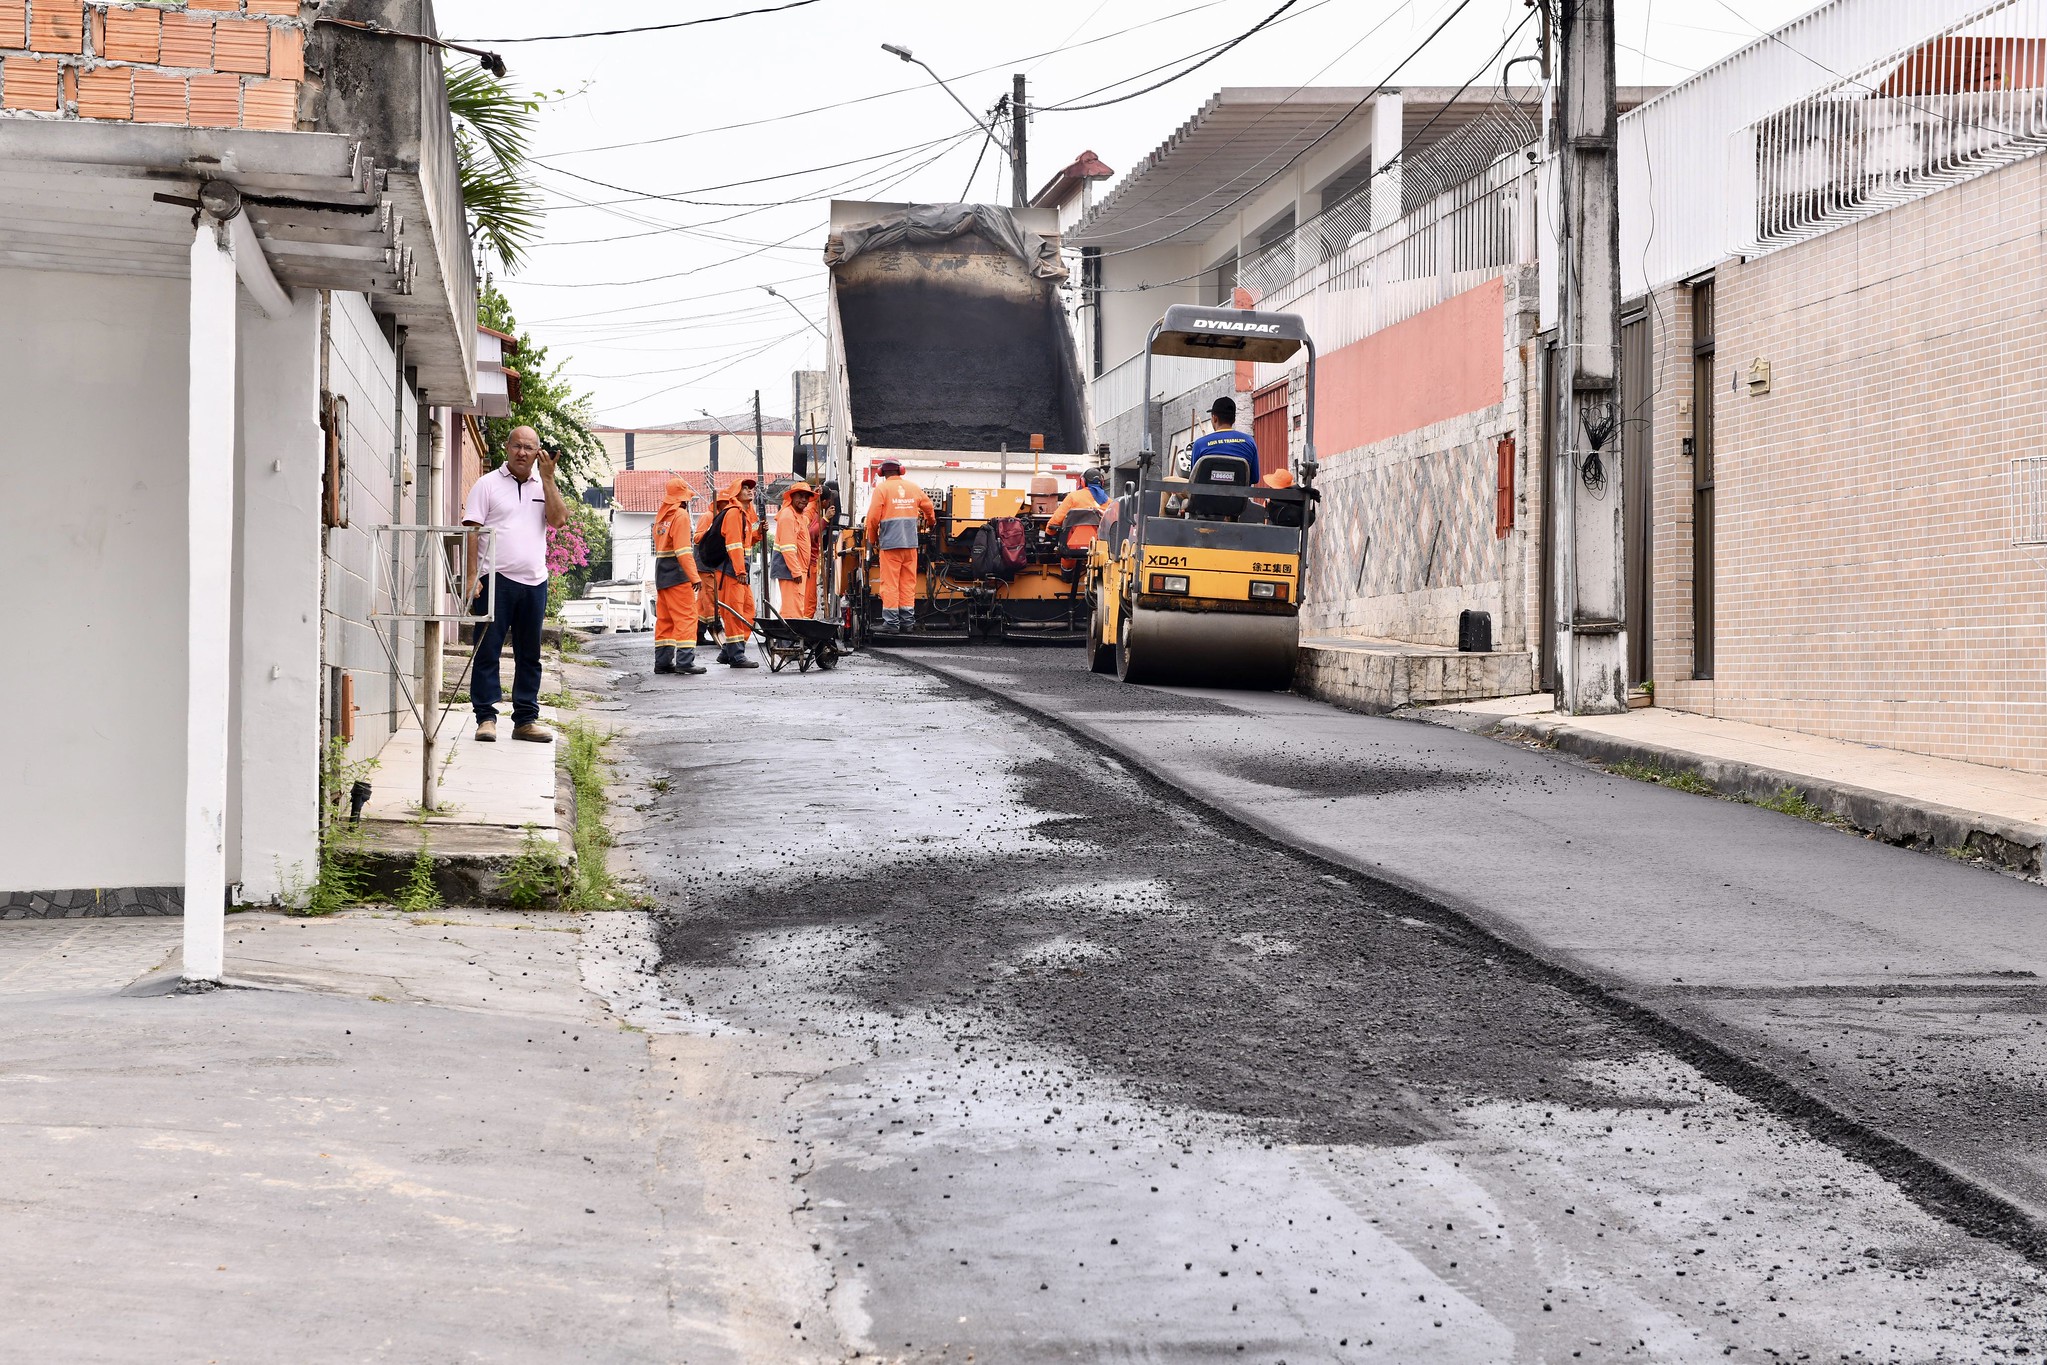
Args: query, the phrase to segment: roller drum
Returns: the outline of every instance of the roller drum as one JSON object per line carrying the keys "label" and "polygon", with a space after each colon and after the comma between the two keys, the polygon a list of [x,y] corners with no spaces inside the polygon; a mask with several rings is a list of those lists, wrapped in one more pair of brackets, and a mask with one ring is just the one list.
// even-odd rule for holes
{"label": "roller drum", "polygon": [[1291,687],[1299,642],[1299,623],[1297,615],[1265,615],[1211,611],[1152,610],[1137,605],[1123,627],[1120,671],[1125,682],[1172,686],[1202,686],[1281,690]]}

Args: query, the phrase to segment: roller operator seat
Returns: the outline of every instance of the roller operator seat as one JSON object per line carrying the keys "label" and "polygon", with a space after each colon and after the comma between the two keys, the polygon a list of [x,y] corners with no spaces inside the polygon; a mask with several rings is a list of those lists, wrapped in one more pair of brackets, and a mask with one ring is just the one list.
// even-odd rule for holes
{"label": "roller operator seat", "polygon": [[1085,561],[1093,544],[1101,532],[1103,518],[1101,510],[1076,509],[1067,513],[1058,533],[1057,545],[1063,579],[1067,581],[1077,581],[1081,564]]}
{"label": "roller operator seat", "polygon": [[1196,460],[1190,472],[1186,516],[1193,519],[1235,521],[1242,515],[1252,483],[1251,466],[1242,456],[1210,454]]}

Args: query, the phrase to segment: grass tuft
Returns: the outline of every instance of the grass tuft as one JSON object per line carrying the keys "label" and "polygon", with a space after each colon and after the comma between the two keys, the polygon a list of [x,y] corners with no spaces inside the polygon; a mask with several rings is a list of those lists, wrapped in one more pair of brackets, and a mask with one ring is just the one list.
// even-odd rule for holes
{"label": "grass tuft", "polygon": [[1716,789],[1695,771],[1662,767],[1656,764],[1621,761],[1607,765],[1610,772],[1633,780],[1646,782],[1688,793],[1705,795],[1716,794]]}

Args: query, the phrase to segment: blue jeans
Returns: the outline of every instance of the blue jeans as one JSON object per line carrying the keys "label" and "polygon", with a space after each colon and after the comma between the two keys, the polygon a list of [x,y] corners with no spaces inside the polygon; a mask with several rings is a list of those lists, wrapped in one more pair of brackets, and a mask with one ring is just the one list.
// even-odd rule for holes
{"label": "blue jeans", "polygon": [[477,721],[494,720],[502,697],[500,654],[509,634],[514,660],[512,720],[515,725],[537,722],[539,716],[539,695],[542,679],[541,642],[548,592],[546,584],[526,585],[495,574],[495,615],[479,632],[475,650],[470,692]]}

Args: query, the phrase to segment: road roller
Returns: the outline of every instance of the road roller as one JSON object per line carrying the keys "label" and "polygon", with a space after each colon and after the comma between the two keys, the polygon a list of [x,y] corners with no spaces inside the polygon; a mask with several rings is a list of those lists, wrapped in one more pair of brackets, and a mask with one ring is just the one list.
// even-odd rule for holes
{"label": "road roller", "polygon": [[[1091,609],[1086,656],[1093,671],[1116,674],[1129,683],[1281,689],[1291,686],[1299,643],[1299,607],[1315,500],[1314,415],[1315,349],[1298,315],[1175,304],[1150,331],[1145,356],[1144,393],[1150,393],[1152,356],[1169,355],[1237,362],[1283,363],[1306,351],[1304,445],[1291,487],[1271,487],[1253,480],[1249,462],[1238,456],[1209,454],[1169,473],[1159,468],[1158,408],[1146,421],[1135,484],[1113,502],[1116,510],[1093,547],[1088,563]],[[1287,452],[1259,452],[1268,470],[1286,469]]]}

